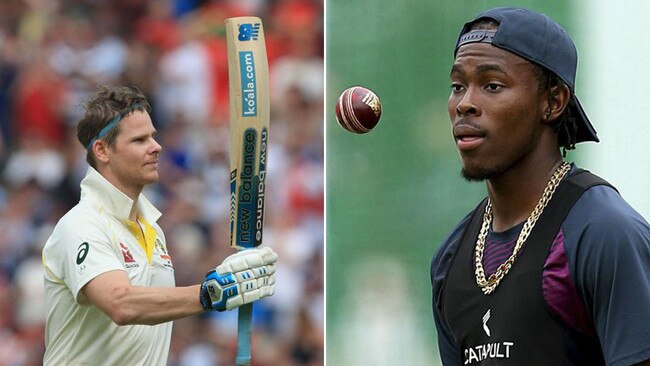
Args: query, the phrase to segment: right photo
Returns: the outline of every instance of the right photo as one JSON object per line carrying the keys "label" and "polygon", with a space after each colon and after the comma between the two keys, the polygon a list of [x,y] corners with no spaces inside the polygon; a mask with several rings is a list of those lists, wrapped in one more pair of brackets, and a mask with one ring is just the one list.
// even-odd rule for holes
{"label": "right photo", "polygon": [[478,1],[434,2],[419,0],[404,2],[327,0],[326,5],[326,91],[325,113],[326,159],[326,365],[650,365],[650,194],[647,189],[650,172],[645,90],[650,77],[646,64],[650,48],[642,29],[650,4],[637,0],[616,6],[607,1]]}

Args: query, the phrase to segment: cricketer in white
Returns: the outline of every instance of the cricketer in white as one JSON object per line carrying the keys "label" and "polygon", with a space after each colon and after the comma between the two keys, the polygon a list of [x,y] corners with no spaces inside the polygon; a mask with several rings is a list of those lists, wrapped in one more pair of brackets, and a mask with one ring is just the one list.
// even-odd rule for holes
{"label": "cricketer in white", "polygon": [[207,274],[202,284],[175,288],[174,272],[163,232],[156,222],[162,214],[141,193],[145,185],[158,181],[158,156],[162,148],[155,139],[156,132],[149,115],[150,107],[143,94],[135,87],[100,87],[99,91],[85,102],[86,113],[78,125],[78,139],[87,148],[88,173],[81,183],[81,201],[59,220],[42,253],[45,281],[46,320],[44,365],[165,365],[169,352],[173,320],[207,311],[230,310],[273,294],[276,254],[269,248],[243,250],[226,258],[221,264]]}
{"label": "cricketer in white", "polygon": [[[45,365],[61,365],[77,362],[92,364],[134,365],[140,362],[155,365],[165,365],[170,344],[172,321],[151,326],[137,324],[126,326],[119,326],[97,306],[92,306],[81,290],[90,281],[102,273],[113,271],[125,271],[132,286],[157,287],[174,287],[175,283],[171,261],[166,249],[165,236],[156,221],[162,214],[142,195],[138,200],[139,221],[146,230],[144,235],[133,236],[127,224],[130,210],[135,202],[117,189],[91,167],[81,185],[81,202],[60,220],[43,251],[47,317],[45,340],[47,346],[44,361]],[[146,253],[139,241],[161,244],[153,246],[151,254]],[[111,346],[116,341],[121,345]],[[114,352],[117,346],[121,352]]]}

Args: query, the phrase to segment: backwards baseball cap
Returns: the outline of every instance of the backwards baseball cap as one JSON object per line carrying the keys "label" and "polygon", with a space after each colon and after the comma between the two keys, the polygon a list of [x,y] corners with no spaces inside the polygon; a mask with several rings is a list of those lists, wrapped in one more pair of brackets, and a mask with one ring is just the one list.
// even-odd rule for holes
{"label": "backwards baseball cap", "polygon": [[[553,20],[545,15],[525,9],[501,7],[488,10],[480,14],[473,20],[466,23],[461,31],[455,47],[454,57],[462,45],[479,42],[487,43],[510,52],[541,66],[551,71],[563,80],[571,90],[571,102],[568,107],[575,118],[577,127],[576,142],[592,141],[599,142],[596,132],[575,94],[575,81],[577,65],[577,53],[575,45],[570,36]],[[479,29],[470,31],[471,25],[477,21],[485,18],[494,20],[499,24],[498,29],[494,30]]]}

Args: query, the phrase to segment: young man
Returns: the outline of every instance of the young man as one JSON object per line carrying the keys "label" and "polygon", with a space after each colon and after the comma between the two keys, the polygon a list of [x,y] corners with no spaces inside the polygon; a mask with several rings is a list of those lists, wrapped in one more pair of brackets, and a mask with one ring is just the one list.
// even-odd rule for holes
{"label": "young man", "polygon": [[603,180],[564,161],[561,150],[572,149],[577,142],[598,141],[596,133],[574,94],[577,54],[572,40],[558,24],[544,15],[522,9],[496,8],[483,13],[463,27],[455,49],[455,60],[451,72],[452,90],[448,105],[453,133],[462,161],[462,174],[469,181],[486,181],[488,197],[454,229],[433,258],[431,272],[434,314],[442,360],[445,365],[617,365],[650,364],[650,228],[647,222],[623,200],[616,190]]}
{"label": "young man", "polygon": [[141,193],[145,185],[158,181],[158,158],[162,148],[155,139],[155,131],[149,114],[150,106],[142,93],[135,88],[122,87],[110,88],[103,87],[85,102],[86,113],[77,126],[78,139],[87,150],[88,173],[81,183],[81,201],[60,220],[42,252],[45,275],[45,294],[47,311],[44,365],[166,365],[171,338],[172,320],[213,310],[228,310],[272,294],[274,286],[274,264],[278,256],[269,248],[245,250],[229,257],[219,266],[208,274],[203,284],[186,287],[175,287],[172,261],[167,251],[165,238],[156,220],[162,215]]}

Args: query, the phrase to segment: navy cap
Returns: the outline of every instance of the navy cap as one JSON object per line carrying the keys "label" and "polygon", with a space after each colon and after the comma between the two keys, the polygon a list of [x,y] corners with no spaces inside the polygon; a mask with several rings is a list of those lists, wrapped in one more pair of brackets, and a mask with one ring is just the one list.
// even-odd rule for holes
{"label": "navy cap", "polygon": [[[558,76],[569,86],[573,103],[569,104],[571,114],[575,117],[577,127],[576,142],[592,141],[599,142],[596,132],[575,94],[575,81],[578,57],[575,45],[570,36],[553,20],[545,15],[525,9],[501,7],[488,10],[480,14],[473,20],[465,24],[459,35],[454,52],[454,57],[462,45],[478,42],[488,43],[524,58],[549,70]],[[477,21],[484,18],[492,19],[499,23],[498,30],[476,30],[470,31],[471,25]]]}

